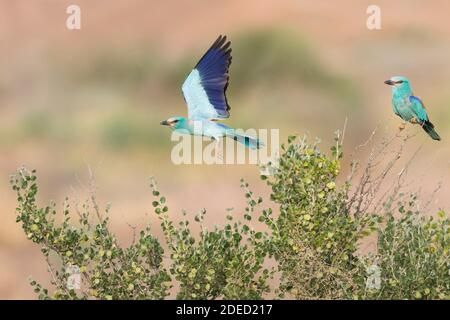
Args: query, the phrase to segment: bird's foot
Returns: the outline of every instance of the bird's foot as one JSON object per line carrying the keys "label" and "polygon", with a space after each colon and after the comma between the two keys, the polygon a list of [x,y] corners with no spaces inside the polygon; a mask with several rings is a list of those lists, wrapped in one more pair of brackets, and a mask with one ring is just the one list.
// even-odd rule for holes
{"label": "bird's foot", "polygon": [[416,119],[418,118],[413,117],[410,121],[411,124],[417,124],[420,122]]}
{"label": "bird's foot", "polygon": [[216,158],[221,162],[219,163],[223,163],[223,159],[224,159],[223,157],[223,153],[220,151],[216,151]]}
{"label": "bird's foot", "polygon": [[400,131],[404,130],[406,126],[406,124],[407,123],[403,122],[398,126],[400,127],[398,127]]}
{"label": "bird's foot", "polygon": [[217,163],[223,163],[223,152],[221,144],[219,140],[217,138],[215,145],[215,157],[220,161]]}

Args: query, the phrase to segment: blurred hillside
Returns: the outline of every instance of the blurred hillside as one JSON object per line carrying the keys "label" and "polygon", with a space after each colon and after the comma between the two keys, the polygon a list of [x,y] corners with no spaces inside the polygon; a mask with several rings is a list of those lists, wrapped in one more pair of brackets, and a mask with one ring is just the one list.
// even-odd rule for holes
{"label": "blurred hillside", "polygon": [[[366,27],[366,9],[370,1],[340,1],[338,6],[325,1],[259,0],[214,2],[210,1],[169,1],[119,0],[76,1],[81,8],[81,31],[70,31],[65,28],[66,10],[71,1],[53,0],[27,1],[0,0],[0,215],[0,298],[34,298],[26,277],[31,274],[41,281],[46,279],[45,264],[36,247],[29,243],[14,220],[15,198],[8,184],[8,176],[21,164],[37,169],[41,185],[40,198],[43,203],[53,199],[60,204],[66,195],[81,203],[88,193],[88,167],[92,168],[102,206],[111,201],[113,227],[126,243],[131,238],[131,229],[125,224],[142,225],[151,209],[147,177],[154,175],[170,201],[171,212],[180,212],[182,208],[192,213],[204,207],[208,209],[207,223],[219,223],[225,219],[225,208],[234,207],[237,212],[245,205],[238,181],[244,176],[257,192],[267,196],[269,190],[258,179],[258,170],[251,166],[175,166],[170,161],[170,131],[159,125],[159,121],[174,115],[184,115],[186,111],[180,88],[184,78],[219,34],[227,34],[232,43],[233,58],[228,98],[232,108],[228,125],[240,128],[279,128],[283,140],[292,132],[307,132],[324,140],[324,148],[331,144],[333,131],[342,127],[347,117],[348,123],[345,139],[347,154],[366,140],[377,125],[381,135],[395,132],[400,121],[391,113],[390,90],[382,82],[394,74],[409,77],[416,92],[426,103],[431,117],[443,139],[442,143],[434,143],[418,128],[407,129],[418,133],[413,142],[422,148],[412,168],[413,175],[427,195],[439,182],[448,180],[450,150],[446,141],[450,136],[450,27],[446,16],[450,9],[449,1],[377,1],[382,11],[382,31],[369,31]],[[448,208],[450,187],[445,184],[434,206]]]}

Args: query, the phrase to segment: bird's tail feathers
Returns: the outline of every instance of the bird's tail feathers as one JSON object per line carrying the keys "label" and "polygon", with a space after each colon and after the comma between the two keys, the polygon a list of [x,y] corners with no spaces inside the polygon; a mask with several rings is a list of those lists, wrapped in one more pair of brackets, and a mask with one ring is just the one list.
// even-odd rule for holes
{"label": "bird's tail feathers", "polygon": [[427,121],[422,124],[422,127],[427,134],[434,140],[436,140],[440,141],[441,139],[441,138],[438,133],[434,130],[434,126],[431,122]]}
{"label": "bird's tail feathers", "polygon": [[265,145],[258,139],[247,135],[237,133],[237,132],[230,130],[231,131],[227,132],[227,137],[228,137],[243,144],[246,147],[252,149],[258,149]]}

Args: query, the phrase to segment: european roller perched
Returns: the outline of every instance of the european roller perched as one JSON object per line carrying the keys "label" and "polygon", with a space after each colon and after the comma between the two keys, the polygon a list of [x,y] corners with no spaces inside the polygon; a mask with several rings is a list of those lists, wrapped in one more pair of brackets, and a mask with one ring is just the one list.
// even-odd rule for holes
{"label": "european roller perched", "polygon": [[404,127],[406,122],[408,122],[421,125],[431,138],[435,140],[442,140],[438,134],[434,129],[434,125],[430,121],[423,103],[418,97],[414,96],[409,80],[407,78],[400,76],[395,76],[384,82],[392,87],[392,105],[394,113],[405,121],[400,127],[401,131]]}
{"label": "european roller perched", "polygon": [[195,67],[186,78],[182,86],[182,90],[188,110],[188,118],[175,116],[161,122],[162,125],[168,126],[173,130],[193,135],[200,135],[209,137],[218,142],[221,137],[229,137],[243,144],[247,147],[253,149],[259,148],[262,144],[258,139],[238,133],[233,129],[217,121],[229,118],[229,113],[230,107],[228,103],[226,95],[229,79],[229,68],[231,61],[231,42],[226,42],[226,36],[219,36],[217,39],[199,61]]}

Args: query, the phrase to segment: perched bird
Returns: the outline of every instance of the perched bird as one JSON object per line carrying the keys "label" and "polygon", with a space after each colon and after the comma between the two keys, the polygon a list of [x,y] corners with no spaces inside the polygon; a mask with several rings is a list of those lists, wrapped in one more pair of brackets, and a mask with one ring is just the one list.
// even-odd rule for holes
{"label": "perched bird", "polygon": [[402,131],[405,126],[406,122],[408,122],[421,125],[431,138],[435,140],[442,140],[438,134],[434,129],[434,125],[430,121],[422,101],[418,97],[414,96],[409,80],[407,78],[399,76],[395,76],[384,82],[392,87],[392,105],[394,113],[404,120],[403,124],[399,127]]}
{"label": "perched bird", "polygon": [[229,118],[229,113],[230,107],[227,100],[226,94],[229,78],[229,68],[231,61],[231,42],[227,42],[226,36],[219,36],[213,44],[200,60],[185,80],[182,86],[182,90],[188,109],[188,118],[175,116],[161,122],[161,125],[169,126],[173,130],[193,135],[200,135],[210,137],[218,143],[220,137],[229,137],[243,144],[247,147],[253,149],[259,149],[263,144],[257,139],[246,135],[240,134],[233,129],[217,121]]}

